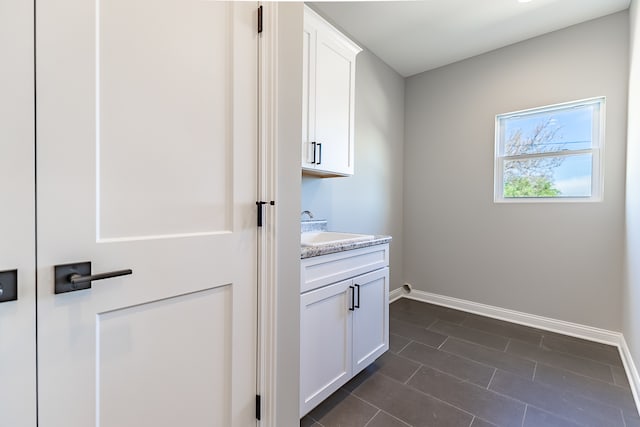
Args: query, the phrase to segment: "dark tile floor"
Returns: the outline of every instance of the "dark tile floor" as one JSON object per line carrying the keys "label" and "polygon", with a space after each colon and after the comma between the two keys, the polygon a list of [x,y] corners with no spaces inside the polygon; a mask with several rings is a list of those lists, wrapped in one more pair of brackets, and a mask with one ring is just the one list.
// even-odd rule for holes
{"label": "dark tile floor", "polygon": [[640,421],[617,349],[613,347],[407,299],[402,299],[390,304],[390,350],[301,420],[301,427],[398,427],[417,426],[485,427],[492,426],[519,427],[640,427]]}

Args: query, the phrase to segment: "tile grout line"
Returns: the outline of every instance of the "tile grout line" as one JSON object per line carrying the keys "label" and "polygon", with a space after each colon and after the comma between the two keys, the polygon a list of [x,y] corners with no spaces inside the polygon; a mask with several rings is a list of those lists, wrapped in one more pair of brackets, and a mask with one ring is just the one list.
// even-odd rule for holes
{"label": "tile grout line", "polygon": [[534,368],[533,372],[532,381],[535,381],[536,374],[537,370],[538,362],[536,361],[534,361]]}
{"label": "tile grout line", "polygon": [[[427,365],[414,359],[411,359],[403,355],[404,358],[414,362],[419,363],[426,367],[437,371],[463,381],[480,386],[480,385],[470,381],[470,379],[466,379],[458,376],[450,372],[445,371],[430,365]],[[437,350],[447,354],[452,355],[459,358],[473,363],[481,366],[493,369],[497,369],[496,367],[479,361],[444,350]],[[429,346],[425,345],[426,347],[433,348]]]}
{"label": "tile grout line", "polygon": [[411,343],[416,342],[413,340],[409,340],[409,342],[394,354],[399,355],[399,353],[406,349]]}
{"label": "tile grout line", "polygon": [[[391,381],[401,385],[406,386],[412,391],[421,395],[429,397],[445,405],[456,409],[462,412],[471,416],[471,417],[475,417],[475,415],[466,409],[461,408],[436,396],[414,387],[408,384],[403,383],[394,378],[388,376],[383,374],[379,374],[387,378]],[[460,381],[482,388],[482,387],[476,384],[472,383],[467,380],[462,380]],[[441,371],[437,371],[446,375],[450,375]],[[510,397],[504,396],[510,399],[516,400]],[[433,368],[428,367],[432,370]]]}
{"label": "tile grout line", "polygon": [[[420,362],[418,367],[410,377],[403,383],[400,383],[409,386],[409,383],[421,369],[425,367],[425,365],[421,363]],[[380,375],[385,375],[383,374],[382,374]],[[390,376],[389,378],[391,378]]]}
{"label": "tile grout line", "polygon": [[381,411],[383,410],[376,405],[375,405],[371,402],[355,394],[351,393],[350,395],[355,398],[371,406],[379,411]]}
{"label": "tile grout line", "polygon": [[[513,400],[527,406],[534,408],[538,410],[555,416],[564,420],[572,422],[577,424],[578,421],[564,414],[548,409],[544,409],[514,396],[508,395],[498,391],[494,390],[488,390],[494,393],[505,398]],[[582,396],[574,394],[571,395],[575,396],[582,397],[582,398],[596,402],[602,405],[611,407],[611,408],[620,410],[623,413],[622,409],[614,405],[609,404]],[[541,385],[553,388],[561,392],[561,390],[554,387],[549,386],[545,384],[539,383]],[[623,418],[624,421],[624,415]]]}
{"label": "tile grout line", "polygon": [[[540,361],[532,360],[536,365],[536,369],[538,364],[557,370],[564,371],[579,377],[592,381],[603,383],[604,385],[616,387],[620,389],[624,392],[630,392],[630,389],[620,385],[587,375],[564,368],[559,366],[546,363]],[[542,382],[538,382],[542,384],[547,384]],[[525,360],[530,360],[529,358]]]}
{"label": "tile grout line", "polygon": [[351,393],[351,397],[352,396],[365,403],[373,407],[379,411],[372,417],[372,419],[367,422],[367,425],[381,412],[405,424],[410,427],[414,427],[401,419],[391,414],[375,405],[371,402],[355,394]]}
{"label": "tile grout line", "polygon": [[[449,355],[452,355],[461,359],[486,367],[494,369],[498,369],[497,367],[484,362],[479,361],[471,358],[467,356],[462,355],[448,351],[445,349],[436,349]],[[510,355],[520,359],[524,361],[530,361],[534,363],[536,362],[525,358],[518,355],[510,354]],[[446,374],[450,375],[456,378],[461,378],[453,374],[447,372],[441,371]],[[521,375],[505,370],[504,371],[517,376],[521,376]],[[410,358],[405,357],[411,361],[418,362],[413,359],[409,359]],[[431,366],[427,366],[433,369]],[[483,346],[478,345],[482,348]]]}
{"label": "tile grout line", "polygon": [[522,422],[521,426],[524,427],[525,420],[526,418],[527,412],[529,405],[527,404],[525,404],[525,408],[522,420]]}
{"label": "tile grout line", "polygon": [[440,350],[441,350],[442,346],[449,340],[450,336],[446,336],[445,340],[435,349]]}
{"label": "tile grout line", "polygon": [[[468,330],[474,333],[488,335],[492,337],[501,338],[505,338],[504,336],[467,327],[467,326],[455,324],[455,323],[439,320],[440,321],[446,324],[449,324],[456,327]],[[504,351],[504,349],[501,349],[485,344],[455,335],[447,334],[447,336],[460,340],[468,342],[498,351]],[[430,327],[429,330],[440,334],[444,335],[445,333],[438,330]]]}
{"label": "tile grout line", "polygon": [[381,409],[377,408],[378,410],[371,418],[369,421],[367,421],[363,427],[365,427],[369,425],[372,421],[381,411]]}
{"label": "tile grout line", "polygon": [[588,357],[569,352],[543,347],[544,335],[541,340],[539,348],[544,351],[556,353],[573,357],[578,359],[587,361],[610,367],[610,368],[615,367],[623,367],[620,365],[614,365],[608,362],[605,362],[601,360],[598,360]]}
{"label": "tile grout line", "polygon": [[414,427],[414,426],[395,416],[386,411],[382,410],[381,411],[381,412],[398,421],[409,427]]}
{"label": "tile grout line", "polygon": [[[516,353],[512,353],[507,351],[507,353],[521,358],[527,360],[557,369],[566,371],[576,375],[608,384],[624,388],[615,384],[612,369],[608,370],[611,375],[612,381],[606,380],[575,371],[560,365],[541,360],[528,356],[523,355]],[[602,367],[611,367],[611,365],[593,360],[579,357],[572,354],[541,348],[541,350],[545,352],[558,354],[562,356],[569,356],[581,361],[585,361],[599,365]]]}
{"label": "tile grout line", "polygon": [[490,390],[490,387],[493,380],[498,369],[497,367],[494,367],[494,371],[488,384],[486,387],[486,390],[492,391],[494,390]]}
{"label": "tile grout line", "polygon": [[321,427],[325,427],[324,426],[320,421],[316,419],[312,416],[310,415],[306,415],[310,417],[308,418],[311,418],[314,422],[315,423],[321,426]]}

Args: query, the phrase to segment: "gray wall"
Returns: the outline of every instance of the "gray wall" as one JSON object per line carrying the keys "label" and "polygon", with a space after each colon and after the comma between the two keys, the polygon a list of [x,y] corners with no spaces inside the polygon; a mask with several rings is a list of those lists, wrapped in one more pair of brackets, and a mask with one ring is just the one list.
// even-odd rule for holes
{"label": "gray wall", "polygon": [[327,219],[330,230],[372,234],[387,234],[392,236],[390,267],[390,289],[403,285],[402,264],[403,239],[402,235],[403,189],[404,93],[404,79],[374,55],[365,49],[357,56],[356,71],[355,120],[355,174],[351,177],[327,178],[303,177],[301,210],[311,210],[316,218]]}
{"label": "gray wall", "polygon": [[640,156],[640,13],[640,4],[639,0],[633,0],[630,10],[631,27],[630,74],[629,87],[627,157],[627,181],[626,228],[626,277],[623,295],[623,312],[624,316],[623,333],[628,344],[637,367],[640,368],[640,317]]}
{"label": "gray wall", "polygon": [[[406,104],[404,200],[404,279],[416,289],[611,330],[621,330],[621,297],[623,242],[627,83],[628,77],[628,15],[626,11],[526,41],[448,66],[408,78],[406,82]],[[606,96],[605,188],[603,203],[518,204],[493,204],[494,119],[496,114],[602,95]]]}

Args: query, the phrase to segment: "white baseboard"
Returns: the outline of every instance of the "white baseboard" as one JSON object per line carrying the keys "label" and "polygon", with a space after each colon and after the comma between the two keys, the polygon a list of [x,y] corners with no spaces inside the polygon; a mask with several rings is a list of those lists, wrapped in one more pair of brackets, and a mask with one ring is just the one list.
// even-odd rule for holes
{"label": "white baseboard", "polygon": [[619,350],[636,405],[640,413],[640,376],[624,337],[622,333],[550,318],[498,307],[413,289],[408,294],[402,287],[390,292],[390,303],[402,297],[460,310],[523,325],[610,345],[616,346]]}
{"label": "white baseboard", "polygon": [[537,328],[572,336],[610,345],[619,346],[621,342],[621,333],[540,316],[503,308],[436,294],[413,289],[410,293],[404,296],[407,298],[452,308],[485,316]]}
{"label": "white baseboard", "polygon": [[402,287],[396,289],[389,292],[389,303],[391,303],[397,300],[406,295],[407,294],[403,291]]}
{"label": "white baseboard", "polygon": [[636,403],[636,407],[640,415],[640,397],[639,393],[640,389],[640,377],[637,366],[634,362],[629,348],[623,335],[619,347],[622,360],[627,377],[630,384],[633,396]]}

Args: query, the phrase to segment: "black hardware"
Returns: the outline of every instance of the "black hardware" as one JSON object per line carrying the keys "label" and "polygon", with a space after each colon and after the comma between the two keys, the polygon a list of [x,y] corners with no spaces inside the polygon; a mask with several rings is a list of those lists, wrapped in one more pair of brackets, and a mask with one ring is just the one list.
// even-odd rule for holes
{"label": "black hardware", "polygon": [[273,201],[266,202],[262,201],[258,201],[256,202],[257,208],[257,226],[262,228],[263,224],[263,206],[267,204],[271,206],[275,206],[275,201],[271,200]]}
{"label": "black hardware", "polygon": [[267,202],[262,201],[258,201],[256,202],[257,208],[257,225],[258,227],[262,227],[263,223],[263,205],[267,204]]}
{"label": "black hardware", "polygon": [[17,270],[9,270],[5,271],[0,271],[0,303],[18,300],[18,295],[17,278],[18,272]]}
{"label": "black hardware", "polygon": [[320,165],[322,162],[322,143],[319,143],[317,144],[319,153],[318,160],[319,161],[315,164]]}
{"label": "black hardware", "polygon": [[260,395],[256,395],[256,418],[257,420],[261,420],[261,397]]}
{"label": "black hardware", "polygon": [[311,163],[314,164],[316,163],[316,142],[312,142],[313,150],[313,159]]}
{"label": "black hardware", "polygon": [[349,308],[350,311],[354,311],[355,307],[355,289],[353,286],[349,286],[349,287],[351,290],[351,305]]}
{"label": "black hardware", "polygon": [[355,287],[357,290],[357,305],[354,305],[355,308],[360,308],[360,285],[356,284],[355,283]]}
{"label": "black hardware", "polygon": [[132,274],[132,269],[127,269],[91,275],[91,262],[76,263],[54,266],[55,284],[55,294],[77,291],[78,290],[90,289],[92,281],[107,279]]}
{"label": "black hardware", "polygon": [[263,7],[261,4],[258,9],[258,34],[262,33],[263,29]]}

